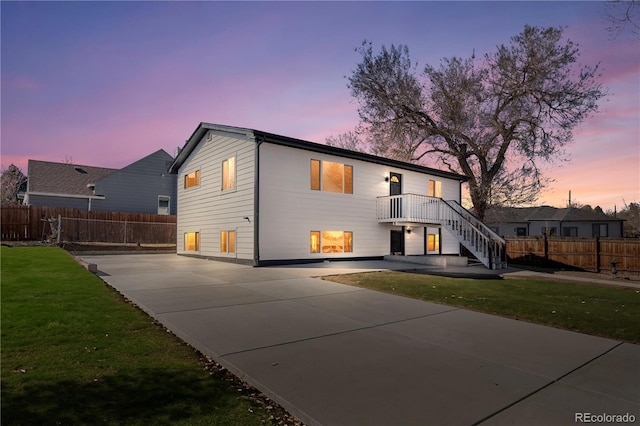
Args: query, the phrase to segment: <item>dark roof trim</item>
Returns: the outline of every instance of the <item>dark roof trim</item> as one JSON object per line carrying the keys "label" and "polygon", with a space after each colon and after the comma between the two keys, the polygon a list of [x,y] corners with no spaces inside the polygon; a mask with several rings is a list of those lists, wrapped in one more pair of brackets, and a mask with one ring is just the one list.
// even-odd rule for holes
{"label": "dark roof trim", "polygon": [[196,129],[189,138],[169,169],[169,173],[176,173],[180,167],[193,151],[201,139],[208,130],[213,130],[245,136],[258,139],[264,142],[315,152],[384,165],[401,169],[423,173],[464,182],[468,180],[467,176],[419,165],[386,158],[364,153],[288,137],[261,131],[250,129],[212,124],[202,122]]}

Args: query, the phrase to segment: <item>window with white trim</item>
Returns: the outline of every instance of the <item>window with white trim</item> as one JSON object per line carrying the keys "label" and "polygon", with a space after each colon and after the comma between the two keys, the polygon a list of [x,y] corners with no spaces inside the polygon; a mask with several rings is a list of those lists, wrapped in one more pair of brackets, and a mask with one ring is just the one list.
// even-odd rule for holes
{"label": "window with white trim", "polygon": [[200,170],[196,170],[184,175],[184,187],[185,189],[197,186],[201,185],[200,184]]}
{"label": "window with white trim", "polygon": [[236,183],[236,157],[232,157],[222,162],[222,189],[223,191],[235,189]]}
{"label": "window with white trim", "polygon": [[200,251],[200,232],[188,232],[184,234],[184,251]]}
{"label": "window with white trim", "polygon": [[310,231],[310,253],[342,253],[353,252],[353,231]]}
{"label": "window with white trim", "polygon": [[220,253],[235,253],[236,249],[236,234],[235,230],[222,230],[220,233]]}
{"label": "window with white trim", "polygon": [[310,163],[310,189],[331,192],[353,194],[353,166],[340,163],[312,159]]}
{"label": "window with white trim", "polygon": [[442,183],[441,181],[433,180],[429,180],[428,196],[441,198],[442,196]]}

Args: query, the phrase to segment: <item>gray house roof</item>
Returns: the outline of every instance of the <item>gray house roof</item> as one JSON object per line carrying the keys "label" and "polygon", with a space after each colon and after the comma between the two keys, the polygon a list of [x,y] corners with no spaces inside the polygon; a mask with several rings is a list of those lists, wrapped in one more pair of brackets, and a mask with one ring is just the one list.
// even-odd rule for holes
{"label": "gray house roof", "polygon": [[490,223],[525,223],[535,221],[592,222],[618,222],[623,220],[591,210],[576,208],[559,208],[548,206],[542,206],[538,207],[528,207],[524,208],[508,207],[496,207],[489,209],[485,215],[485,222]]}
{"label": "gray house roof", "polygon": [[94,195],[93,190],[87,185],[94,184],[99,180],[116,172],[118,169],[105,168],[81,165],[33,160],[28,160],[28,193],[43,194],[73,195],[90,196]]}
{"label": "gray house roof", "polygon": [[469,179],[466,176],[419,165],[386,158],[364,153],[288,137],[252,129],[221,125],[202,122],[195,130],[185,144],[169,169],[169,173],[177,173],[179,168],[194,150],[208,130],[213,130],[235,134],[244,135],[257,141],[271,143],[284,146],[343,157],[358,160],[395,167],[406,170],[410,170],[465,182]]}

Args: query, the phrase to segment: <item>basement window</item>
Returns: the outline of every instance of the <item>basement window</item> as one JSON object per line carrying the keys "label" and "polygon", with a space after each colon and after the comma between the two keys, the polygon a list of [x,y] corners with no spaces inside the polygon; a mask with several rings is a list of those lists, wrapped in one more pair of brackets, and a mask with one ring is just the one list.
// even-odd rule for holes
{"label": "basement window", "polygon": [[349,231],[310,231],[310,253],[342,253],[353,252],[353,232]]}
{"label": "basement window", "polygon": [[200,232],[188,232],[184,234],[184,251],[200,251]]}
{"label": "basement window", "polygon": [[235,253],[236,245],[236,234],[235,230],[224,230],[220,232],[220,253]]}

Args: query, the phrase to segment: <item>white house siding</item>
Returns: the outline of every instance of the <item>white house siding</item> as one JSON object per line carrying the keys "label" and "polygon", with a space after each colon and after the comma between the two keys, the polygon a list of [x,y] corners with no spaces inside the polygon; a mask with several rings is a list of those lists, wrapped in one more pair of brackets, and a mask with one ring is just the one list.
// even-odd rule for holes
{"label": "white house siding", "polygon": [[[259,204],[260,214],[259,248],[261,261],[293,259],[310,259],[383,256],[390,253],[390,230],[402,227],[378,223],[376,215],[376,197],[389,195],[389,183],[384,181],[391,171],[402,174],[404,193],[427,194],[429,178],[442,181],[443,198],[459,200],[459,182],[363,161],[265,143],[260,146]],[[353,194],[327,192],[310,189],[310,159],[335,162],[353,166]],[[353,231],[353,253],[310,253],[310,231]],[[405,238],[406,254],[424,254],[423,225],[417,224],[412,229],[411,238]],[[443,253],[459,253],[459,243],[443,232]]]}
{"label": "white house siding", "polygon": [[[181,254],[197,254],[209,257],[234,258],[253,262],[254,228],[254,210],[255,140],[236,134],[209,131],[211,139],[206,134],[188,158],[179,169],[177,182],[178,203],[177,226],[178,231],[177,252]],[[229,191],[222,191],[222,165],[224,161],[235,156],[236,160],[236,189]],[[220,253],[220,234],[222,230],[236,230],[236,253]],[[200,232],[200,252],[184,251],[184,234],[188,232]],[[200,170],[200,186],[184,189],[184,175],[196,170]],[[248,217],[250,221],[243,218]]]}

